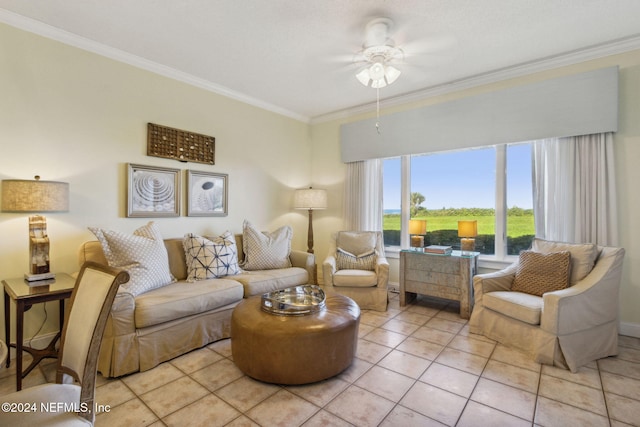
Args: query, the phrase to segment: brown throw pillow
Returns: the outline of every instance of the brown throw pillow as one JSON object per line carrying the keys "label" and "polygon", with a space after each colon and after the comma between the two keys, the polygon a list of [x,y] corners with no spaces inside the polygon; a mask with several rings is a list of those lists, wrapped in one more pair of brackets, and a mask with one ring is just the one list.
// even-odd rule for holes
{"label": "brown throw pillow", "polygon": [[512,291],[517,291],[534,295],[541,296],[545,293],[567,288],[569,284],[570,273],[571,255],[569,251],[564,251],[544,254],[532,251],[521,251],[519,258],[519,264],[516,272],[515,279],[512,285]]}

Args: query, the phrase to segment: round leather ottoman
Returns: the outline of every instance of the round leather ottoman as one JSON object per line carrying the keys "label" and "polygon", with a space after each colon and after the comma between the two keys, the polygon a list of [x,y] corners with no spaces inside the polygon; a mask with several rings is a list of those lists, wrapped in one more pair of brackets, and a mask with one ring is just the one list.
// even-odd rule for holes
{"label": "round leather ottoman", "polygon": [[280,384],[304,384],[318,381],[337,375],[351,364],[357,348],[358,332],[360,310],[357,304],[349,298],[338,294],[326,294],[325,309],[315,313],[299,316],[285,316],[267,313],[261,309],[261,296],[255,296],[244,300],[233,310],[231,325],[231,341],[233,358],[237,367],[250,377],[266,382]]}

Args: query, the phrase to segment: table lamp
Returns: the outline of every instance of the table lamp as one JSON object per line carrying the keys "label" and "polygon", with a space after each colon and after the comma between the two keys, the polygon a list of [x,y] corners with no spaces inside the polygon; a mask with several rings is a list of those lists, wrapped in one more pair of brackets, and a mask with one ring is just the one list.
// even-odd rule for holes
{"label": "table lamp", "polygon": [[409,221],[409,232],[411,240],[410,247],[416,248],[420,248],[424,247],[424,236],[426,233],[427,220],[411,219]]}
{"label": "table lamp", "polygon": [[462,254],[467,255],[474,251],[475,247],[475,238],[477,235],[477,220],[465,220],[461,221],[458,221],[458,235],[461,239],[461,248]]}
{"label": "table lamp", "polygon": [[[3,212],[24,213],[67,212],[69,204],[68,183],[51,181],[41,181],[39,176],[35,176],[35,180],[2,180],[2,187],[1,200]],[[54,278],[55,274],[50,271],[49,250],[49,239],[47,233],[46,217],[40,215],[31,215],[29,219],[29,246],[30,272],[25,274],[25,279],[30,282]]]}

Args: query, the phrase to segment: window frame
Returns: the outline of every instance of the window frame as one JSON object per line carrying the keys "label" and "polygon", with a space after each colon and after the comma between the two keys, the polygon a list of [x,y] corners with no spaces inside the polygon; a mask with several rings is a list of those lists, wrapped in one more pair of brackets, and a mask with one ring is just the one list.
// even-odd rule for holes
{"label": "window frame", "polygon": [[[507,149],[510,144],[494,144],[496,156],[495,173],[495,249],[494,255],[480,254],[480,266],[484,268],[500,269],[514,262],[519,258],[515,255],[507,255],[507,248]],[[401,242],[401,246],[385,246],[385,253],[390,258],[399,258],[399,251],[409,248],[409,238],[408,227],[410,216],[411,170],[411,155],[401,155],[401,162]]]}

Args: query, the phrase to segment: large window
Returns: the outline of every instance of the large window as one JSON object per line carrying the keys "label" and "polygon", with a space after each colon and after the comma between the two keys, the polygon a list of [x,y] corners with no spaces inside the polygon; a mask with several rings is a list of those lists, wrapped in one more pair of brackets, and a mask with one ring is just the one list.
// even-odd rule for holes
{"label": "large window", "polygon": [[[391,158],[384,161],[384,221],[385,245],[402,247],[402,236],[404,232],[408,242],[408,233],[403,230],[402,217],[427,220],[426,244],[449,245],[459,249],[460,240],[457,233],[458,220],[476,220],[478,224],[478,235],[476,239],[476,250],[485,255],[495,256],[500,259],[507,255],[517,255],[519,251],[529,247],[534,234],[531,174],[531,148],[529,143],[522,144],[502,145],[479,149]],[[408,198],[403,205],[403,197]]]}

